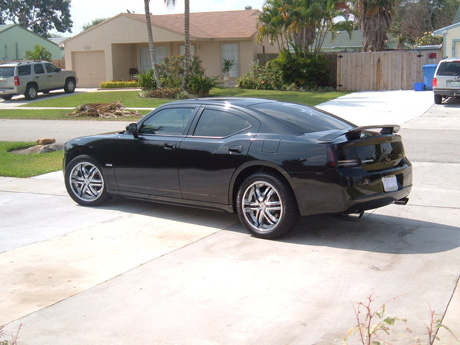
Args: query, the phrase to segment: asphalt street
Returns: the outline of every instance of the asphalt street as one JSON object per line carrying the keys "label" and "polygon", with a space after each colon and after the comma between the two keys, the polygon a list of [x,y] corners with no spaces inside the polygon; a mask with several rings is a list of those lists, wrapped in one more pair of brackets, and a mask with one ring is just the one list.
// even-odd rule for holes
{"label": "asphalt street", "polygon": [[[365,213],[364,218],[327,216],[303,218],[290,236],[274,242],[254,238],[246,233],[235,215],[155,204],[118,198],[99,208],[79,207],[66,195],[61,172],[26,179],[0,178],[0,324],[6,324],[6,334],[15,333],[21,324],[20,345],[79,344],[230,344],[304,344],[333,345],[356,323],[355,307],[372,295],[374,309],[384,304],[391,315],[408,320],[407,324],[397,322],[386,339],[392,344],[405,345],[417,334],[426,344],[426,325],[430,320],[430,309],[460,338],[460,227],[460,189],[458,153],[460,128],[460,101],[434,106],[432,92],[395,91],[355,93],[319,106],[359,124],[400,123],[407,154],[414,166],[414,186],[407,206],[392,205]],[[5,129],[5,122],[0,121],[0,134],[28,132],[26,125]],[[441,329],[439,344],[460,344],[449,332]],[[102,132],[108,131],[105,123],[92,123],[90,129]],[[358,344],[356,337],[349,344]]]}

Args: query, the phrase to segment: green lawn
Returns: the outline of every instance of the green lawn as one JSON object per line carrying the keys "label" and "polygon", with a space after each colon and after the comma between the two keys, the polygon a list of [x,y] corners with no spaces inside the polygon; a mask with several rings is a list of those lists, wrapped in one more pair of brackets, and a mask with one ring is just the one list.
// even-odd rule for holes
{"label": "green lawn", "polygon": [[[25,119],[48,120],[84,120],[107,121],[128,121],[137,122],[141,117],[129,116],[118,118],[109,119],[103,118],[77,117],[66,116],[67,114],[72,112],[72,110],[66,109],[42,109],[38,110],[24,109],[19,108],[15,109],[0,109],[0,119]],[[148,113],[148,110],[139,110],[138,113],[144,115]]]}
{"label": "green lawn", "polygon": [[36,145],[34,142],[0,142],[0,176],[17,177],[21,177],[21,178],[34,176],[60,170],[62,169],[63,150],[49,153],[24,155],[11,153],[10,151],[29,147]]}
{"label": "green lawn", "polygon": [[79,93],[67,95],[63,97],[48,97],[43,100],[39,100],[23,106],[26,107],[75,107],[87,103],[103,103],[120,102],[127,108],[155,108],[163,104],[172,101],[170,100],[160,99],[142,98],[138,97],[139,91],[114,91],[112,92],[99,92]]}
{"label": "green lawn", "polygon": [[[48,97],[43,100],[39,100],[28,104],[29,107],[76,107],[79,105],[87,103],[101,103],[120,102],[127,108],[147,108],[151,109],[173,100],[160,99],[138,98],[139,91],[114,91],[112,92],[98,92],[74,94],[61,97]],[[234,88],[216,88],[211,91],[210,97],[254,97],[281,100],[300,103],[314,106],[330,100],[348,94],[343,92],[307,92],[285,91],[255,90],[246,90]],[[19,107],[14,109],[0,109],[0,119],[43,119],[66,120],[102,120],[106,121],[111,119],[80,118],[66,116],[73,110],[67,109],[45,109],[41,110],[29,109]],[[132,117],[120,118],[126,121],[136,121],[140,118]],[[147,114],[149,110],[139,110],[138,112],[143,115]]]}

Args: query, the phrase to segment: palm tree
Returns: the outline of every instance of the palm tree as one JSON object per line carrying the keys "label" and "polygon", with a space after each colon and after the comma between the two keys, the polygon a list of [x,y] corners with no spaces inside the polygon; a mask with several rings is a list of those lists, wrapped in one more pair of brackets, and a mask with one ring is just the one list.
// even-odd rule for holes
{"label": "palm tree", "polygon": [[[185,48],[184,71],[183,82],[182,80],[181,88],[184,89],[186,88],[190,67],[190,59],[191,61],[190,54],[190,5],[189,0],[185,0],[184,19],[184,31],[185,43],[184,41]],[[175,6],[175,0],[164,0],[165,6]]]}
{"label": "palm tree", "polygon": [[354,0],[354,10],[359,20],[360,28],[363,33],[363,51],[383,51],[385,48],[385,44],[388,39],[387,34],[391,24],[392,16],[395,10],[396,4],[396,0]]}
{"label": "palm tree", "polygon": [[150,12],[149,5],[150,0],[144,0],[145,13],[148,36],[149,44],[149,49],[150,57],[151,61],[157,88],[161,88],[162,87],[158,71],[156,65],[156,55],[154,43],[153,36],[151,21],[151,16]]}

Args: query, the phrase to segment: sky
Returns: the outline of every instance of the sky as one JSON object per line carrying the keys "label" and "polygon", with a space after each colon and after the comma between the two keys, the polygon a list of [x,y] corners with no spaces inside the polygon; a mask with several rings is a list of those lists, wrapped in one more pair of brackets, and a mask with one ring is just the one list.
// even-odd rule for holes
{"label": "sky", "polygon": [[[144,13],[144,0],[133,0],[129,1],[123,0],[71,0],[71,18],[73,22],[72,34],[67,33],[61,33],[61,35],[66,37],[77,34],[82,31],[82,26],[89,23],[98,18],[110,18],[128,10],[140,14]],[[261,10],[265,0],[190,0],[190,12],[206,12],[217,11],[240,10],[244,10],[247,5],[252,6],[252,8]],[[165,5],[163,0],[150,0],[150,10],[152,14],[184,13],[184,0],[176,0],[176,4],[174,8],[169,8]]]}

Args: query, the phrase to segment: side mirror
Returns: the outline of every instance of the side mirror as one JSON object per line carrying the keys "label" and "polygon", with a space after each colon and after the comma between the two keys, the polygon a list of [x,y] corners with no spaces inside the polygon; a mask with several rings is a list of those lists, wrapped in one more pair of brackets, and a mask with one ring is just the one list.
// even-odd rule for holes
{"label": "side mirror", "polygon": [[126,127],[126,131],[130,134],[132,134],[136,139],[138,136],[138,127],[136,123],[131,123]]}

